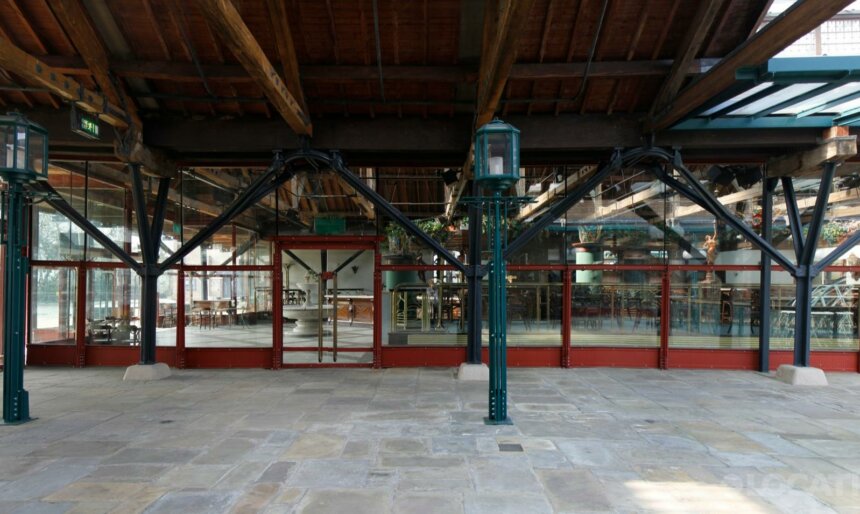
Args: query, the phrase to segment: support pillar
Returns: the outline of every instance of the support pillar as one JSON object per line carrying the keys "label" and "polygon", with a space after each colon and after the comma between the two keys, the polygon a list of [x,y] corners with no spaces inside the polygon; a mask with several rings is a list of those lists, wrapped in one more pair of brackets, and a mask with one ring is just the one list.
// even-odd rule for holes
{"label": "support pillar", "polygon": [[159,275],[155,269],[146,268],[141,276],[142,283],[141,304],[140,353],[140,364],[149,365],[155,364],[156,360],[156,330],[158,311],[158,298],[157,283]]}
{"label": "support pillar", "polygon": [[[481,250],[482,210],[480,204],[470,204],[469,209],[469,264],[471,272],[467,277],[468,292],[467,335],[467,348],[466,363],[473,365],[482,365],[482,300]],[[473,186],[473,190],[477,190],[477,186]]]}
{"label": "support pillar", "polygon": [[26,240],[25,213],[25,196],[23,184],[19,180],[9,179],[6,209],[7,223],[4,284],[5,288],[3,339],[4,344],[3,393],[3,415],[4,423],[17,424],[29,421],[29,394],[24,388],[25,301],[26,276],[29,271],[29,264],[23,253]]}
{"label": "support pillar", "polygon": [[283,290],[284,290],[282,253],[280,243],[274,243],[274,255],[272,256],[273,272],[272,280],[273,292],[273,338],[272,369],[276,370],[281,368],[283,363]]}
{"label": "support pillar", "polygon": [[796,287],[796,295],[795,332],[794,365],[806,367],[810,365],[811,341],[811,305],[812,281],[813,277],[809,276],[808,271],[799,269],[795,277]]}
{"label": "support pillar", "polygon": [[[483,211],[481,205],[477,203],[469,204],[468,214],[469,218],[469,252],[468,273],[466,273],[467,289],[467,302],[466,306],[467,332],[466,359],[458,368],[457,379],[467,381],[487,381],[489,377],[489,369],[482,361],[482,286],[483,270],[481,262],[482,228],[482,221]],[[476,182],[473,186],[473,194],[477,197],[480,191]]]}
{"label": "support pillar", "polygon": [[[767,252],[761,251],[761,262],[759,296],[759,349],[758,368],[760,372],[767,373],[770,368],[770,342],[771,320],[770,314],[771,268],[771,260]],[[772,244],[773,194],[777,184],[777,178],[766,178],[764,183],[762,199],[762,237],[767,243]]]}

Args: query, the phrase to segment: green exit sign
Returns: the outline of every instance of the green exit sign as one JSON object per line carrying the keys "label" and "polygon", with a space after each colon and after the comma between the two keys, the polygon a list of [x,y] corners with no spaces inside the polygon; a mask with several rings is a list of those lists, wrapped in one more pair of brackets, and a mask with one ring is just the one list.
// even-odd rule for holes
{"label": "green exit sign", "polygon": [[98,117],[87,113],[81,112],[73,105],[71,112],[71,130],[76,133],[84,137],[91,139],[100,139],[100,125]]}

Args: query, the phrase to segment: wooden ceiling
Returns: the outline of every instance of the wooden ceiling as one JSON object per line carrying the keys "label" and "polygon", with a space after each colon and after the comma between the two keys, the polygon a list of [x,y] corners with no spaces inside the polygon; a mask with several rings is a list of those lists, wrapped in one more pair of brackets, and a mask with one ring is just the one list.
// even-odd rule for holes
{"label": "wooden ceiling", "polygon": [[[314,146],[342,149],[352,166],[367,166],[379,192],[412,217],[451,212],[468,177],[470,141],[476,122],[497,113],[523,130],[523,163],[530,166],[549,164],[595,164],[617,146],[640,146],[647,138],[663,146],[683,146],[688,154],[709,162],[763,160],[790,145],[811,146],[818,141],[819,131],[760,131],[752,136],[724,132],[705,135],[662,131],[668,124],[651,123],[667,111],[677,119],[675,100],[686,94],[687,105],[709,94],[708,78],[720,71],[719,84],[733,79],[735,61],[766,59],[843,8],[850,0],[808,0],[784,20],[777,19],[756,35],[771,2],[767,0],[411,0],[3,0],[0,9],[0,107],[21,110],[50,129],[52,160],[141,162],[154,175],[175,177],[189,165],[198,177],[235,192],[247,182],[249,171],[270,159],[272,149],[298,146],[298,135],[311,135]],[[365,211],[360,199],[330,175],[296,180],[281,189],[278,201],[300,211],[317,214]],[[114,127],[102,141],[86,141],[68,131],[68,101],[95,112]],[[443,166],[466,170],[455,185],[446,189],[438,174]],[[122,183],[121,165],[104,171]],[[535,168],[531,172],[542,178],[553,172]]]}
{"label": "wooden ceiling", "polygon": [[[378,19],[382,82],[377,64],[372,0],[284,0],[304,94],[311,116],[450,116],[458,112],[473,112],[480,50],[481,16],[481,3],[467,0],[378,1]],[[581,70],[540,65],[585,63],[596,33],[604,0],[534,0],[516,46],[516,61],[502,99],[502,114],[647,112],[697,10],[698,2],[675,0],[610,0],[595,50],[591,77],[580,96]],[[110,71],[125,82],[126,89],[145,116],[166,112],[189,116],[277,115],[261,90],[200,12],[198,3],[163,0],[81,0],[84,10],[108,52]],[[11,0],[0,3],[0,34],[25,51],[77,79],[89,89],[98,87],[73,41],[52,10],[53,0]],[[761,19],[767,0],[727,0],[707,34],[698,59],[719,59],[747,39]],[[269,60],[278,67],[281,60],[275,35],[276,28],[266,0],[232,0],[237,10]],[[47,92],[3,90],[0,99],[6,105],[59,105]],[[4,85],[29,85],[12,73]]]}

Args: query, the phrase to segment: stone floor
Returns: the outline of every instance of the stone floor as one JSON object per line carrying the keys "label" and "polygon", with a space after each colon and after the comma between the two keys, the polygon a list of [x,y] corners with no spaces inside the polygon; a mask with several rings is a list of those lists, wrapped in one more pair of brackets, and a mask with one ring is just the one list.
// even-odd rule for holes
{"label": "stone floor", "polygon": [[0,426],[0,513],[61,512],[254,512],[413,513],[650,512],[667,513],[860,512],[860,374],[830,374],[830,388],[793,388],[757,373],[597,369],[513,369],[509,377],[511,426],[484,426],[486,387],[480,384],[455,382],[452,369],[179,371],[167,380],[151,383],[122,383],[122,369],[27,369],[26,380],[36,421],[20,426]]}

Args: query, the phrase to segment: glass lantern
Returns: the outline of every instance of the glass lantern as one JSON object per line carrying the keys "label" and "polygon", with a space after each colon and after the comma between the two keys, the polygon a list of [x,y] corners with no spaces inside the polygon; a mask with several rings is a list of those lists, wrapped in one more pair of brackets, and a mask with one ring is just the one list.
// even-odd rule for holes
{"label": "glass lantern", "polygon": [[4,116],[0,116],[0,157],[0,178],[7,180],[20,180],[29,181],[48,178],[48,137],[47,132],[43,127],[31,122],[19,113],[9,113]]}
{"label": "glass lantern", "polygon": [[520,179],[519,170],[519,138],[520,130],[498,119],[494,120],[477,129],[474,149],[475,153],[475,178],[482,188],[497,191],[502,191],[508,189]]}

